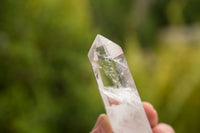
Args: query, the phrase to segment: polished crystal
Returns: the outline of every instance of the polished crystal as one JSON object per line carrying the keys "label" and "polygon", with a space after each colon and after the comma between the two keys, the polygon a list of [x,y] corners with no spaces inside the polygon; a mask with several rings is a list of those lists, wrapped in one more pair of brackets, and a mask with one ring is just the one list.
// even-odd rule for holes
{"label": "polished crystal", "polygon": [[152,131],[148,121],[137,90],[126,60],[122,50],[120,46],[100,35],[97,35],[88,54],[98,86],[101,96],[105,106],[106,112],[108,116],[114,133],[152,133]]}

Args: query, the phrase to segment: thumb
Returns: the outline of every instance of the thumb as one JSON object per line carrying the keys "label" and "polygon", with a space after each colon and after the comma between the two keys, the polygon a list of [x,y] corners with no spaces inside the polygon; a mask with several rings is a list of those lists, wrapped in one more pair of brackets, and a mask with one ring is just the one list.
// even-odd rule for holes
{"label": "thumb", "polygon": [[107,115],[103,114],[101,114],[98,118],[96,123],[93,129],[90,133],[112,133],[112,127],[111,126],[108,118]]}

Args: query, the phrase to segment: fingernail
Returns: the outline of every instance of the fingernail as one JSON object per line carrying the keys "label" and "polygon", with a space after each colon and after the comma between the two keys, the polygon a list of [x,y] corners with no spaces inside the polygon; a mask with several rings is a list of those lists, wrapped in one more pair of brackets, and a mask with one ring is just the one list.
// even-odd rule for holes
{"label": "fingernail", "polygon": [[94,126],[92,131],[91,132],[91,133],[100,127],[104,118],[104,114],[101,114],[98,118],[95,124],[95,126]]}

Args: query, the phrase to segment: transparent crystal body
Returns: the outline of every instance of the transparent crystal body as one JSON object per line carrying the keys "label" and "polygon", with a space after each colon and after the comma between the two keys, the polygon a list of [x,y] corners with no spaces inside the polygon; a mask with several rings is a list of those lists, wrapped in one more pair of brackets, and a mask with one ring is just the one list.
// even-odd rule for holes
{"label": "transparent crystal body", "polygon": [[152,131],[148,121],[144,110],[138,93],[133,79],[128,66],[124,55],[122,50],[120,46],[100,35],[97,35],[90,50],[88,54],[89,59],[91,63],[102,99],[108,116],[114,133],[152,133]]}

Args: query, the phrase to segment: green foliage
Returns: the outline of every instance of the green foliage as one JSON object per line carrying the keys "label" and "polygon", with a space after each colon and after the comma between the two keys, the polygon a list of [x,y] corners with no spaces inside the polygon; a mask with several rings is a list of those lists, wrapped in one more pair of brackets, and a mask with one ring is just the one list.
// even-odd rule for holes
{"label": "green foliage", "polygon": [[[39,133],[70,132],[74,133],[79,132],[89,132],[92,128],[98,115],[104,112],[103,104],[100,97],[92,70],[87,57],[87,53],[97,33],[101,33],[112,40],[120,44],[124,50],[131,70],[142,99],[151,102],[159,112],[160,121],[166,122],[172,125],[178,133],[185,133],[189,132],[198,133],[200,129],[198,123],[200,117],[199,113],[200,109],[199,97],[200,79],[200,43],[199,36],[200,30],[199,25],[193,26],[196,23],[200,21],[199,9],[197,0],[186,0],[180,4],[178,0],[153,1],[147,2],[144,0],[124,0],[126,1],[114,0],[105,1],[97,0],[43,0],[25,1],[1,0],[0,3],[0,110],[0,132],[7,133]],[[177,32],[175,26],[182,27]],[[185,36],[185,29],[187,32]]]}

